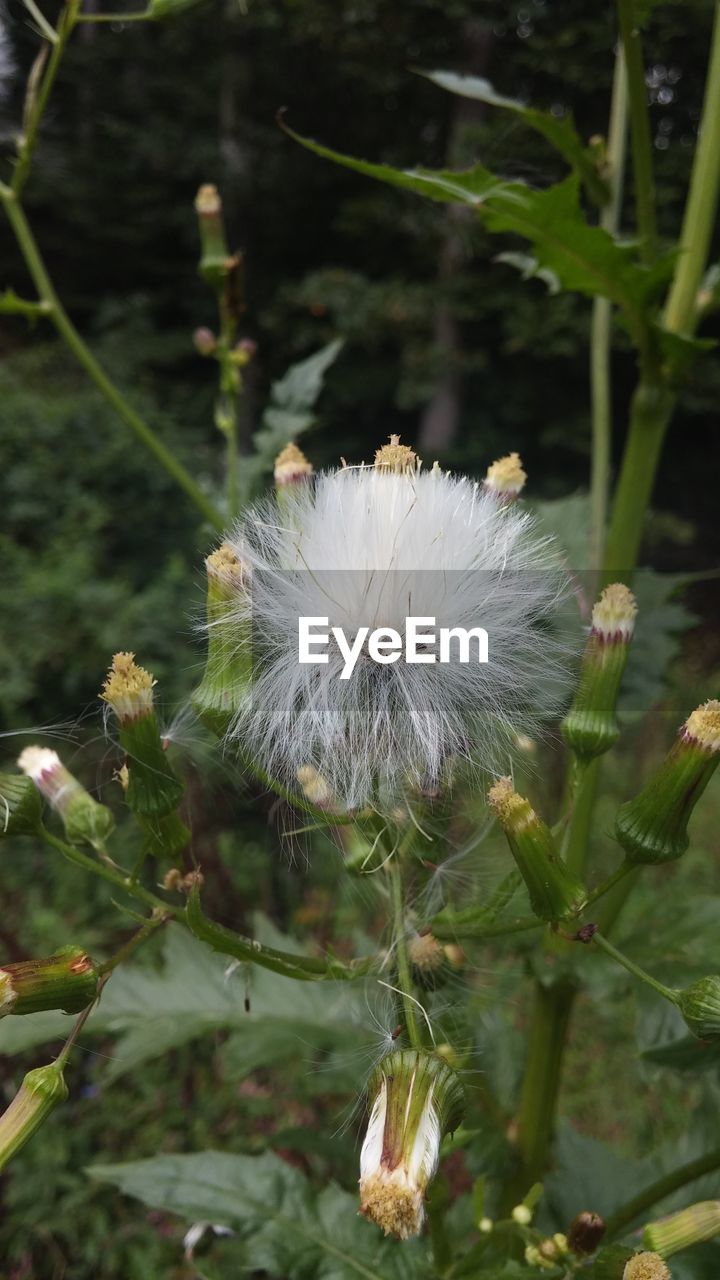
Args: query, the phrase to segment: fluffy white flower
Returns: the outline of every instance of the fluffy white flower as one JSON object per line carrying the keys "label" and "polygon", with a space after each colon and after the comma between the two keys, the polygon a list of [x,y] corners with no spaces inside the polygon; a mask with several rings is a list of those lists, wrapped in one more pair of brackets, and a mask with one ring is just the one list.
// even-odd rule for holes
{"label": "fluffy white flower", "polygon": [[[246,571],[222,625],[233,624],[238,646],[253,644],[253,691],[229,731],[266,773],[296,791],[299,771],[312,765],[338,801],[352,808],[406,787],[436,787],[455,758],[469,759],[490,770],[502,769],[519,731],[530,732],[554,706],[564,673],[560,644],[547,626],[565,590],[553,544],[536,533],[531,516],[485,485],[405,462],[400,470],[384,464],[325,472],[251,509],[234,531],[231,542]],[[464,662],[410,664],[404,658],[381,666],[364,652],[349,679],[340,679],[345,660],[331,639],[326,666],[299,663],[298,618],[325,617],[351,641],[361,627],[393,629],[405,637],[407,616],[435,618],[435,628],[484,628],[488,635],[488,663]],[[395,443],[379,454],[404,449]]]}

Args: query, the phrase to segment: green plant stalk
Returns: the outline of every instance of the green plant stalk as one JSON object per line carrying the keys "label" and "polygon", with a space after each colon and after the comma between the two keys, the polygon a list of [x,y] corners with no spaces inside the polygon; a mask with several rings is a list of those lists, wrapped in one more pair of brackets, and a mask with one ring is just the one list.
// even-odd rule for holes
{"label": "green plant stalk", "polygon": [[656,257],[657,241],[652,143],[650,133],[649,112],[641,38],[636,16],[634,0],[618,0],[617,6],[620,34],[627,71],[629,109],[636,210],[641,256],[646,263],[651,263]]}
{"label": "green plant stalk", "polygon": [[677,992],[664,985],[623,954],[599,932],[594,934],[593,941],[597,946],[635,977],[672,1003],[677,1004]]}
{"label": "green plant stalk", "polygon": [[90,873],[105,880],[155,910],[169,914],[178,919],[183,919],[183,908],[176,907],[158,897],[150,891],[146,889],[130,876],[112,867],[105,862],[97,861],[72,845],[59,838],[43,827],[39,833],[45,842],[60,852],[66,859]]}
{"label": "green plant stalk", "polygon": [[397,966],[398,980],[401,991],[407,1033],[411,1046],[416,1049],[421,1049],[423,1045],[416,1016],[416,1008],[412,994],[413,986],[407,948],[402,870],[400,863],[400,857],[397,852],[389,861],[388,869],[391,891],[394,943]]}
{"label": "green plant stalk", "polygon": [[720,1148],[716,1148],[704,1155],[670,1172],[651,1184],[608,1217],[606,1224],[606,1241],[619,1235],[646,1211],[674,1192],[703,1176],[713,1172],[720,1168]]}
{"label": "green plant stalk", "polygon": [[15,164],[11,185],[11,189],[17,199],[19,199],[30,172],[40,126],[67,44],[76,23],[79,0],[68,0],[61,13],[55,38],[52,42],[52,51],[36,97],[32,104],[18,148],[18,157]]}
{"label": "green plant stalk", "polygon": [[[697,302],[698,289],[706,267],[720,190],[720,4],[716,4],[711,50],[698,143],[694,157],[680,240],[680,252],[663,315],[663,326],[673,334],[692,336],[700,317]],[[666,430],[676,403],[678,388],[663,385],[660,370],[651,363],[645,369],[632,403],[628,434],[613,509],[605,557],[605,580],[610,581],[615,574],[631,575],[637,560],[647,506],[650,500]]]}
{"label": "green plant stalk", "polygon": [[72,323],[56,293],[46,269],[24,212],[12,189],[4,184],[0,184],[0,198],[30,274],[48,314],[58,332],[98,389],[139,441],[150,451],[167,473],[185,492],[211,526],[221,532],[225,523],[222,515],[201,490],[185,467],[160,440],[152,429],[126,401],[95,358]]}
{"label": "green plant stalk", "polygon": [[[591,419],[592,425],[590,502],[591,514],[590,567],[598,571],[602,565],[607,518],[612,428],[610,355],[611,347],[612,303],[608,298],[596,297],[593,301],[590,344]],[[615,61],[608,136],[607,163],[609,171],[610,199],[601,211],[600,225],[613,236],[618,230],[623,188],[627,133],[627,109],[628,89],[626,64],[623,49],[619,46]]]}

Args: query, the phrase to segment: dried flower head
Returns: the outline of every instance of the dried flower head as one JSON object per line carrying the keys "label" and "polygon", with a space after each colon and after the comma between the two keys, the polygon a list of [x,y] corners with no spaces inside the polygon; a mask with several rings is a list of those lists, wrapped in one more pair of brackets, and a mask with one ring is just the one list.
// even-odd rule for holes
{"label": "dried flower head", "polygon": [[656,1252],[642,1252],[631,1257],[626,1263],[623,1275],[623,1280],[671,1280],[671,1273],[665,1262]]}
{"label": "dried flower head", "polygon": [[132,721],[150,713],[153,707],[153,687],[155,682],[150,674],[135,663],[135,654],[128,652],[119,652],[114,655],[111,667],[102,689],[101,698],[112,708],[121,724]]}
{"label": "dried flower head", "polygon": [[516,499],[524,487],[527,480],[527,474],[523,468],[518,452],[513,452],[493,462],[487,471],[484,483],[486,488],[497,493],[507,499]]}
{"label": "dried flower head", "polygon": [[313,474],[313,467],[303,452],[294,442],[290,442],[276,457],[274,467],[274,476],[275,482],[279,487],[304,481]]}
{"label": "dried flower head", "polygon": [[632,636],[636,617],[638,611],[635,597],[628,587],[621,583],[614,583],[607,586],[602,592],[592,611],[592,632],[607,640],[627,640]]}
{"label": "dried flower head", "polygon": [[[375,467],[347,467],[317,475],[315,483],[284,486],[281,496],[253,507],[234,531],[231,544],[247,568],[252,590],[237,593],[225,615],[239,648],[251,646],[253,665],[252,697],[239,711],[228,732],[264,773],[294,792],[300,767],[313,765],[339,803],[352,809],[414,789],[425,794],[446,783],[452,761],[467,760],[498,773],[505,770],[519,731],[536,731],[543,716],[555,710],[566,686],[565,651],[551,624],[566,588],[552,541],[536,534],[532,517],[477,483],[436,470],[423,472],[414,452],[394,438],[378,452]],[[414,664],[402,653],[384,662],[361,650],[350,679],[340,678],[345,661],[333,638],[339,629],[352,644],[364,633],[392,629],[406,649],[410,617],[435,622],[435,632],[484,629],[488,637],[488,661],[460,660],[459,647],[445,664],[426,652]],[[299,618],[327,618],[330,643],[325,665],[299,663]]]}

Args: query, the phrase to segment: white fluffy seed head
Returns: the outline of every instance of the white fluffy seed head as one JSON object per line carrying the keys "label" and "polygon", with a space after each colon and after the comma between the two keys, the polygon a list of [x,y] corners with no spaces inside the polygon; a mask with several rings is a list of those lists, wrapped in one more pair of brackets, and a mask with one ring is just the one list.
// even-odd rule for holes
{"label": "white fluffy seed head", "polygon": [[[531,516],[483,486],[439,471],[361,467],[320,473],[311,484],[292,486],[281,504],[271,499],[252,508],[231,534],[231,545],[249,571],[252,592],[238,592],[228,606],[228,621],[236,625],[238,644],[253,641],[253,695],[229,731],[246,755],[289,789],[296,790],[298,770],[313,765],[338,801],[352,808],[446,779],[451,763],[461,757],[494,772],[503,772],[519,732],[537,732],[539,720],[558,709],[566,684],[566,657],[549,624],[566,591],[553,542],[536,534]],[[435,618],[435,628],[484,628],[488,635],[489,662],[480,664],[474,649],[468,663],[407,664],[403,655],[391,665],[377,665],[364,651],[349,680],[339,679],[345,661],[331,638],[327,665],[301,665],[298,660],[298,617],[326,617],[352,641],[360,627],[395,629],[404,640],[407,616]]]}

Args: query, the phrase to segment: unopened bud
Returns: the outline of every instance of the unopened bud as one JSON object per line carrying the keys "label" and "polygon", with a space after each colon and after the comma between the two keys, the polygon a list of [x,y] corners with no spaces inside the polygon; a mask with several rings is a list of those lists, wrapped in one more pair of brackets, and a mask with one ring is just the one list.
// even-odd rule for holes
{"label": "unopened bud", "polygon": [[313,473],[313,467],[305,455],[295,443],[291,442],[276,457],[274,467],[274,478],[276,486],[281,489],[287,486],[305,482]]}
{"label": "unopened bud", "polygon": [[484,482],[485,489],[496,494],[505,501],[514,501],[519,495],[527,482],[527,474],[524,470],[518,452],[513,452],[502,457],[491,464],[487,471]]}
{"label": "unopened bud", "polygon": [[636,1254],[627,1261],[623,1274],[622,1280],[671,1280],[671,1272],[660,1255],[654,1252],[644,1252]]}
{"label": "unopened bud", "polygon": [[441,1139],[461,1122],[464,1109],[464,1092],[458,1076],[437,1055],[415,1050],[397,1050],[388,1055],[373,1072],[367,1089],[371,1112],[360,1160],[360,1211],[386,1233],[402,1239],[418,1234],[424,1222],[426,1190],[437,1169]]}
{"label": "unopened bud", "polygon": [[62,763],[55,750],[36,746],[25,747],[18,760],[18,766],[36,786],[39,792],[59,815],[63,823],[67,837],[73,842],[86,842],[97,848],[103,848],[115,825],[114,819],[110,810],[96,801]]}
{"label": "unopened bud", "polygon": [[687,988],[677,992],[677,1004],[689,1030],[700,1040],[711,1042],[720,1040],[720,976],[712,975],[697,981]]}
{"label": "unopened bud", "polygon": [[532,1209],[523,1202],[514,1206],[511,1212],[512,1220],[519,1225],[524,1226],[528,1226],[532,1222],[533,1214]]}
{"label": "unopened bud", "polygon": [[635,864],[661,863],[679,858],[688,847],[687,824],[695,806],[717,766],[720,755],[720,701],[712,700],[697,708],[682,727],[678,738],[656,773],[639,794],[620,808],[616,823],[616,838],[625,851],[628,862]]}
{"label": "unopened bud", "polygon": [[375,468],[380,471],[401,474],[417,474],[422,464],[416,453],[408,446],[400,444],[400,435],[390,434],[389,443],[381,447],[376,451],[374,463]]}
{"label": "unopened bud", "polygon": [[446,949],[431,932],[424,932],[410,938],[407,949],[413,977],[417,984],[427,990],[434,990],[442,985],[449,975],[450,969]]}
{"label": "unopened bud", "polygon": [[569,1248],[574,1252],[581,1255],[589,1255],[596,1251],[606,1231],[606,1223],[600,1215],[592,1211],[584,1211],[577,1215],[573,1220],[568,1231],[568,1240]]}
{"label": "unopened bud", "polygon": [[0,969],[0,1016],[27,1014],[48,1010],[59,1009],[67,1013],[81,1012],[96,998],[99,978],[99,972],[95,963],[82,948],[69,946],[50,957],[9,964]]}
{"label": "unopened bud", "polygon": [[155,819],[171,813],[182,800],[183,785],[173,772],[164,749],[153,705],[153,687],[155,682],[151,674],[135,663],[133,653],[120,653],[115,655],[101,695],[117,716],[121,745],[127,754],[128,776],[126,799],[129,807],[135,814],[146,818]]}
{"label": "unopened bud", "polygon": [[720,1201],[715,1200],[695,1204],[658,1222],[646,1225],[643,1234],[643,1244],[663,1258],[668,1258],[681,1251],[695,1245],[707,1242],[720,1234]]}
{"label": "unopened bud", "polygon": [[201,258],[198,271],[208,284],[217,290],[221,290],[229,271],[229,254],[226,241],[222,213],[222,204],[217,188],[211,184],[204,184],[198,191],[195,202],[201,243]]}
{"label": "unopened bud", "polygon": [[232,364],[237,368],[241,369],[247,366],[253,358],[257,349],[257,344],[251,339],[245,338],[237,342],[230,352],[229,357]]}
{"label": "unopened bud", "polygon": [[66,1099],[68,1095],[61,1066],[54,1063],[47,1066],[35,1069],[27,1073],[17,1094],[0,1118],[0,1171],[13,1157],[32,1137],[55,1106]]}
{"label": "unopened bud", "polygon": [[624,584],[616,583],[605,588],[593,609],[591,629],[583,659],[578,687],[573,703],[562,724],[563,737],[578,757],[588,760],[605,752],[613,745],[619,736],[616,709],[620,686],[634,629],[637,607],[634,596]]}
{"label": "unopened bud", "polygon": [[238,605],[247,600],[249,577],[248,571],[231,543],[225,542],[206,558],[207,596],[206,611],[208,646],[206,666],[201,683],[191,696],[192,707],[203,723],[220,737],[226,733],[237,716],[248,694],[251,671],[250,625],[248,616],[238,617]]}
{"label": "unopened bud", "polygon": [[587,895],[583,885],[571,873],[558,855],[552,833],[531,807],[528,801],[515,791],[510,777],[497,780],[488,793],[488,801],[505,832],[510,848],[527,888],[534,913],[541,919],[551,922],[568,919],[578,914],[585,902]]}
{"label": "unopened bud", "polygon": [[214,333],[208,327],[197,327],[193,334],[193,343],[198,353],[204,357],[208,357],[214,354],[217,348],[217,339]]}
{"label": "unopened bud", "polygon": [[29,777],[14,774],[1,773],[0,778],[0,837],[27,834],[32,834],[40,829],[42,817],[42,805],[38,790]]}

